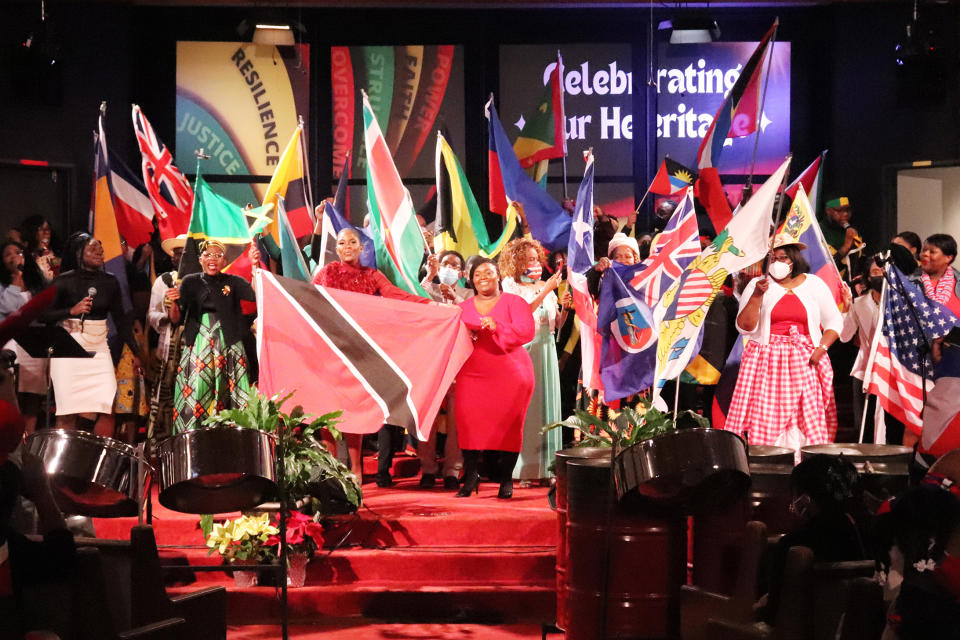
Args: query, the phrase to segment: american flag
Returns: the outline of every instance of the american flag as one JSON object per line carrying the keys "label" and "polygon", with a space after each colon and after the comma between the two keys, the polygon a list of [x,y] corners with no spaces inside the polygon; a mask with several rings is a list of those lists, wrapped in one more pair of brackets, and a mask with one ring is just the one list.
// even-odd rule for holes
{"label": "american flag", "polygon": [[877,396],[882,408],[917,433],[922,431],[923,385],[929,390],[933,388],[932,376],[933,366],[926,345],[936,338],[944,336],[960,322],[946,306],[926,298],[922,290],[909,280],[895,266],[890,265],[886,272],[882,325],[875,338],[874,352],[869,362],[865,385],[867,392]]}
{"label": "american flag", "polygon": [[193,203],[193,192],[188,181],[173,163],[172,153],[158,139],[152,127],[137,104],[132,106],[133,125],[142,157],[142,169],[143,179],[156,215],[161,238],[167,239],[187,232]]}
{"label": "american flag", "polygon": [[685,269],[701,251],[697,221],[692,192],[691,188],[686,188],[682,200],[662,233],[658,235],[648,258],[641,263],[641,268],[630,281],[630,285],[642,294],[644,300],[651,308],[655,306],[666,290],[678,279]]}

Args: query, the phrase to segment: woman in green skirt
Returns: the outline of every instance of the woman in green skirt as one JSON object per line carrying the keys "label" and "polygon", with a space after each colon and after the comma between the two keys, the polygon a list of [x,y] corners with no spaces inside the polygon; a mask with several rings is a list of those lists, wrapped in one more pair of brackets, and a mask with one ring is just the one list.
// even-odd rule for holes
{"label": "woman in green skirt", "polygon": [[555,291],[560,281],[560,271],[545,281],[541,279],[543,265],[547,261],[544,250],[538,241],[530,238],[513,239],[505,246],[499,257],[499,268],[502,278],[502,291],[520,296],[529,303],[537,329],[534,340],[525,346],[533,363],[536,385],[524,422],[523,443],[518,462],[513,470],[513,478],[521,481],[521,487],[547,480],[551,475],[548,470],[556,451],[562,448],[561,433],[558,428],[541,434],[544,426],[561,420],[559,371],[554,336],[555,327],[563,322],[565,310],[561,313]]}
{"label": "woman in green skirt", "polygon": [[211,240],[201,245],[201,272],[188,275],[183,278],[178,289],[170,291],[167,296],[172,302],[168,312],[172,323],[184,323],[184,349],[179,363],[174,391],[173,434],[198,428],[207,417],[224,409],[245,408],[251,393],[247,372],[248,363],[242,342],[243,334],[250,329],[250,318],[243,315],[240,301],[255,301],[255,295],[249,283],[240,277],[221,273],[226,264],[224,244]]}

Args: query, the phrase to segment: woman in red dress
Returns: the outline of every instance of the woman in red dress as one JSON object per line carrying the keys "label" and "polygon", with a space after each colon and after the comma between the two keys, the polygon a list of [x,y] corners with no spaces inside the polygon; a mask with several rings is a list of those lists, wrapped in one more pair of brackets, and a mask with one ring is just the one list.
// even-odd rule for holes
{"label": "woman in red dress", "polygon": [[488,258],[473,265],[469,276],[477,296],[460,303],[463,323],[472,331],[475,342],[473,352],[458,374],[455,389],[455,411],[458,436],[464,459],[464,483],[456,497],[467,497],[479,488],[478,463],[482,450],[496,450],[500,452],[500,487],[497,498],[510,499],[513,491],[512,473],[521,449],[524,421],[533,392],[535,382],[532,361],[524,346],[534,339],[536,329],[529,305],[522,297],[500,291],[497,264]]}
{"label": "woman in red dress", "polygon": [[[354,292],[374,295],[420,303],[429,303],[431,299],[414,295],[394,285],[378,270],[360,265],[360,258],[363,247],[361,240],[356,231],[350,228],[343,228],[338,235],[336,249],[339,261],[329,263],[319,270],[313,280],[313,284]],[[393,483],[389,471],[392,460],[392,435],[389,430],[391,426],[383,426],[378,436],[381,452],[378,466],[377,481],[378,486],[388,486]],[[348,434],[345,437],[351,462],[354,466],[354,473],[362,479],[362,434]]]}

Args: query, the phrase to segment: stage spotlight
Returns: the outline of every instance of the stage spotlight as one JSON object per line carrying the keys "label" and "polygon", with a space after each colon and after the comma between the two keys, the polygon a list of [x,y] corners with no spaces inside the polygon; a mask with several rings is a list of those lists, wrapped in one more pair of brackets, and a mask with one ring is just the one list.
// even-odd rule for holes
{"label": "stage spotlight", "polygon": [[669,44],[676,44],[707,43],[719,40],[721,34],[720,29],[716,21],[712,19],[691,17],[687,18],[680,17],[661,21],[658,26],[658,31],[666,31],[670,33]]}
{"label": "stage spotlight", "polygon": [[252,37],[252,42],[259,45],[292,46],[296,43],[293,31],[289,24],[257,24]]}

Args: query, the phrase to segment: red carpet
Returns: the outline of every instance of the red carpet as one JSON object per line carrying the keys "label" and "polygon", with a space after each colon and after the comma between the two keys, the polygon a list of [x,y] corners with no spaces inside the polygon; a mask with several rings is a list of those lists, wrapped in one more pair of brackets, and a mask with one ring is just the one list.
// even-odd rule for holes
{"label": "red carpet", "polygon": [[[532,640],[541,638],[541,629],[539,625],[503,625],[493,626],[466,624],[371,624],[358,626],[335,625],[318,627],[314,626],[294,625],[289,628],[289,637],[301,640],[507,640]],[[281,637],[281,630],[279,626],[263,625],[234,626],[228,629],[228,639],[233,640],[274,640]]]}
{"label": "red carpet", "polygon": [[[364,484],[364,506],[357,515],[336,517],[326,533],[327,548],[309,564],[306,587],[289,590],[290,620],[303,625],[339,621],[354,631],[330,627],[297,627],[298,638],[516,638],[539,637],[540,624],[554,621],[556,517],[546,501],[547,488],[516,489],[512,501],[497,500],[498,484],[482,483],[478,495],[457,499],[451,491],[419,489],[419,476],[397,480],[394,487],[381,489],[372,484]],[[240,626],[230,634],[237,638],[279,637],[279,600],[273,587],[234,588],[231,576],[220,572],[179,572],[168,590],[172,593],[191,591],[202,585],[222,584],[228,587],[228,622]],[[173,512],[162,507],[154,496],[153,524],[162,558],[169,563],[216,564],[218,556],[208,556],[198,526],[198,516]],[[95,519],[98,537],[127,539],[135,518]],[[489,627],[461,623],[520,624],[520,626]],[[416,462],[400,456],[394,470]],[[374,620],[417,624],[368,624]]]}

